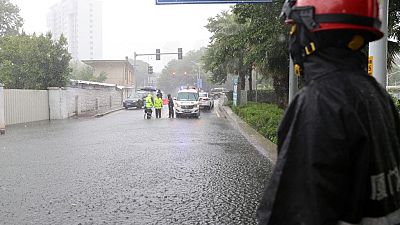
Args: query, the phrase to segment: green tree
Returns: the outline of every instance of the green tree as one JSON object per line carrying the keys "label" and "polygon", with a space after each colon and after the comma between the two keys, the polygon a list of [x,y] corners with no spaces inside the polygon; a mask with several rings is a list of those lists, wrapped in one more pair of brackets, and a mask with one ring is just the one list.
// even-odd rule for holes
{"label": "green tree", "polygon": [[[253,58],[249,56],[250,49],[248,31],[248,23],[240,23],[236,14],[234,14],[228,11],[225,11],[213,18],[210,18],[206,28],[213,34],[206,52],[203,58],[204,65],[204,69],[212,74],[212,81],[216,83],[222,83],[226,81],[228,74],[239,75],[239,84],[240,90],[245,89],[245,80],[246,76],[250,77],[254,60]],[[250,85],[252,83],[250,79],[249,81]]]}
{"label": "green tree", "polygon": [[246,32],[249,49],[246,59],[253,61],[255,66],[262,76],[272,78],[274,89],[278,97],[278,105],[283,108],[287,106],[288,92],[288,72],[289,64],[287,42],[288,27],[283,22],[279,16],[282,8],[282,2],[275,2],[267,4],[247,4],[235,5],[232,12],[237,15],[239,23],[248,24]]}
{"label": "green tree", "polygon": [[0,38],[0,83],[4,84],[6,88],[29,89],[46,89],[49,87],[58,87],[65,86],[68,80],[70,74],[69,63],[71,57],[67,50],[67,41],[63,36],[56,40],[52,40],[51,34],[36,36],[35,34],[31,35],[22,34],[17,36],[7,36]]}
{"label": "green tree", "polygon": [[23,25],[23,20],[21,16],[19,14],[20,10],[17,6],[13,4],[8,0],[0,0],[0,38],[1,36],[10,35],[17,35]]}
{"label": "green tree", "polygon": [[97,82],[104,82],[106,81],[108,77],[108,73],[104,71],[103,71],[98,75],[100,76],[95,77],[94,81]]}
{"label": "green tree", "polygon": [[283,108],[287,103],[288,81],[288,57],[287,42],[285,36],[287,29],[279,18],[282,3],[274,3],[268,4],[242,4],[236,5],[233,9],[233,13],[225,12],[210,19],[207,28],[213,35],[204,58],[205,69],[213,74],[213,82],[225,82],[228,73],[238,74],[241,79],[241,89],[244,89],[244,79],[246,75],[250,75],[254,65],[258,69],[261,74],[267,78],[269,76],[273,78],[274,89],[278,97],[278,105]]}
{"label": "green tree", "polygon": [[78,80],[86,81],[101,82],[105,82],[107,79],[107,73],[103,71],[98,75],[100,76],[95,76],[94,73],[93,68],[79,61],[75,61],[70,63],[71,73],[71,79]]}
{"label": "green tree", "polygon": [[[282,6],[283,1],[266,4],[238,4],[233,7],[233,13],[238,16],[238,21],[248,25],[247,32],[248,37],[246,39],[249,43],[250,49],[249,54],[246,55],[260,71],[263,76],[272,76],[274,84],[274,88],[278,96],[280,96],[279,101],[280,106],[286,105],[288,81],[288,67],[289,66],[287,45],[288,27],[279,16]],[[391,69],[395,64],[395,59],[400,51],[400,45],[398,40],[400,40],[400,1],[396,1],[390,0],[389,5],[388,36],[392,38],[388,43],[388,68]]]}
{"label": "green tree", "polygon": [[194,51],[190,51],[184,56],[182,60],[173,60],[168,63],[162,71],[158,80],[158,87],[168,93],[175,94],[180,86],[187,85],[196,85],[198,75],[200,74],[200,77],[203,81],[203,89],[208,91],[211,87],[211,83],[207,80],[209,80],[209,75],[203,71],[203,66],[201,63],[201,58],[205,52],[205,48],[201,48],[200,50]]}

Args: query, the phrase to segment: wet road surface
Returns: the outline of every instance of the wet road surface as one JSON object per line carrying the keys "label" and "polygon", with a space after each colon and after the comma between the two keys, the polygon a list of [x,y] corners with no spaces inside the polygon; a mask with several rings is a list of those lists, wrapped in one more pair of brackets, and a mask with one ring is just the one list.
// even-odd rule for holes
{"label": "wet road surface", "polygon": [[215,112],[203,112],[200,119],[165,119],[165,111],[162,119],[143,120],[143,110],[124,110],[99,118],[84,118],[10,126],[5,136],[0,136],[0,224],[243,224],[256,224],[255,211],[262,194],[266,180],[271,171],[271,164],[260,154],[224,119],[219,118]]}

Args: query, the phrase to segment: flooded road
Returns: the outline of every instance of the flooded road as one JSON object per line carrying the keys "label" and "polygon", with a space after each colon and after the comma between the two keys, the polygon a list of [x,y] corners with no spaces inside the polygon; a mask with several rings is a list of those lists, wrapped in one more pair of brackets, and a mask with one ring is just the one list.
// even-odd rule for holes
{"label": "flooded road", "polygon": [[230,224],[256,224],[255,212],[267,179],[271,172],[271,164],[248,143],[246,139],[224,119],[218,118],[216,112],[203,112],[200,119],[172,119],[164,118],[160,119],[143,120],[143,110],[124,110],[99,118],[70,119],[63,121],[46,122],[8,127],[6,136],[0,136],[0,224]]}

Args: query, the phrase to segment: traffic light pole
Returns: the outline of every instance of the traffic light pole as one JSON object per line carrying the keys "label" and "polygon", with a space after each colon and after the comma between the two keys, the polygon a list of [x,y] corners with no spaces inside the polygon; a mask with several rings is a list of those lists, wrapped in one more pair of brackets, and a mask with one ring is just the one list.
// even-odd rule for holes
{"label": "traffic light pole", "polygon": [[[178,59],[182,59],[182,48],[178,48],[178,52],[161,53],[159,49],[156,49],[156,53],[152,53],[138,54],[135,52],[134,53],[134,59],[136,62],[136,57],[139,56],[152,56],[169,55],[178,55]],[[159,59],[160,58],[156,59],[159,60]]]}
{"label": "traffic light pole", "polygon": [[165,55],[177,55],[180,53],[174,53],[170,52],[172,53],[161,53],[157,54],[155,53],[141,54],[136,54],[136,56],[150,56]]}
{"label": "traffic light pole", "polygon": [[[161,53],[159,49],[156,49],[156,53],[149,53],[139,54],[135,52],[134,53],[134,57],[133,74],[135,75],[137,64],[136,66],[137,57],[140,56],[156,56],[156,60],[160,60],[160,56],[163,55],[178,55],[178,59],[182,59],[182,48],[178,48],[178,52],[173,52]],[[137,89],[137,84],[135,81],[136,87]]]}

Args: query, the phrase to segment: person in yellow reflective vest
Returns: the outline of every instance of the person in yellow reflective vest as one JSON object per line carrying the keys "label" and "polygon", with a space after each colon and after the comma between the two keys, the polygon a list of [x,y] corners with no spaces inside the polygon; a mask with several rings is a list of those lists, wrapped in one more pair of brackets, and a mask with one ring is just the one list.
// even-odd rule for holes
{"label": "person in yellow reflective vest", "polygon": [[163,101],[160,95],[158,94],[154,101],[154,105],[156,113],[156,118],[161,118],[161,110],[163,105]]}
{"label": "person in yellow reflective vest", "polygon": [[146,114],[149,113],[151,118],[153,104],[152,95],[149,93],[147,97],[145,99],[145,112]]}

